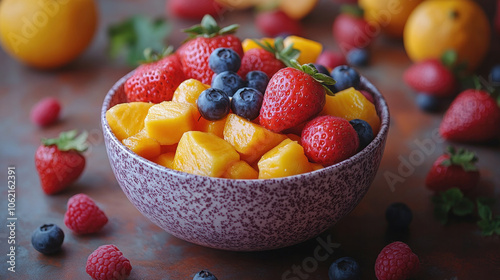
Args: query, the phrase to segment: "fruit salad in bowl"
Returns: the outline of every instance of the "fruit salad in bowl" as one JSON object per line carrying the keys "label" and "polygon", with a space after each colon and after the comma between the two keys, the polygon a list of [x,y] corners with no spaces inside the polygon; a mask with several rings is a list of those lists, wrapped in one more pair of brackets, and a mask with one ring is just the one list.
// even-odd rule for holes
{"label": "fruit salad in bowl", "polygon": [[[102,107],[101,120],[108,157],[118,183],[132,204],[145,216],[164,230],[181,239],[204,246],[227,250],[246,251],[267,250],[293,245],[318,235],[353,210],[368,190],[376,174],[383,153],[389,127],[389,110],[383,97],[371,83],[348,66],[340,66],[330,71],[313,63],[319,54],[308,51],[308,40],[316,51],[318,43],[300,37],[299,49],[294,48],[294,40],[256,40],[253,48],[263,50],[258,52],[243,51],[240,40],[232,34],[234,27],[220,28],[208,17],[200,25],[188,30],[196,34],[174,53],[167,53],[153,61],[142,65],[118,81],[107,94]],[[256,58],[257,53],[266,53],[260,59]],[[249,52],[253,59],[244,59]],[[251,69],[242,75],[241,69]]]}

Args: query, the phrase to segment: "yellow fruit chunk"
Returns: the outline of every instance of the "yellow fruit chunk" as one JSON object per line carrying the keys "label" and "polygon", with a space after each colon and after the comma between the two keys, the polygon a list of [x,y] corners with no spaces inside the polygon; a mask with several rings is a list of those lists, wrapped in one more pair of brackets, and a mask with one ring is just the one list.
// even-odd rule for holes
{"label": "yellow fruit chunk", "polygon": [[263,155],[258,163],[259,173],[259,179],[266,179],[290,176],[300,174],[312,171],[312,165],[308,160],[304,153],[303,147],[296,142],[289,139],[284,139],[280,144]]}
{"label": "yellow fruit chunk", "polygon": [[236,151],[229,143],[213,134],[196,131],[190,131],[185,133],[184,133],[178,145],[173,164],[173,169],[193,174],[215,177],[221,177],[233,163],[240,160],[240,156]]}
{"label": "yellow fruit chunk", "polygon": [[323,165],[316,163],[311,163],[312,172],[313,171],[317,171],[315,170],[323,169],[324,167]]}
{"label": "yellow fruit chunk", "polygon": [[203,83],[195,79],[188,79],[181,83],[175,91],[172,98],[172,101],[177,102],[183,102],[192,104],[196,106],[197,99],[202,92],[210,87],[210,86]]}
{"label": "yellow fruit chunk", "polygon": [[165,101],[151,107],[144,121],[145,123],[145,128],[150,136],[158,141],[162,145],[170,145],[178,143],[184,132],[193,130],[194,126],[194,115],[197,110],[192,104],[169,101]]}
{"label": "yellow fruit chunk", "polygon": [[326,95],[326,102],[321,114],[326,115],[330,115],[340,117],[346,119],[346,120],[361,119],[367,122],[372,128],[375,136],[377,134],[380,128],[380,120],[373,103],[372,103],[360,92],[351,87],[337,93],[333,96]]}
{"label": "yellow fruit chunk", "polygon": [[308,1],[300,0],[280,0],[279,3],[279,9],[286,13],[290,18],[299,20],[301,19],[310,13],[314,8],[318,2],[318,0],[306,0]]}
{"label": "yellow fruit chunk", "polygon": [[177,148],[177,144],[173,144],[171,145],[162,145],[161,148],[161,153],[175,152]]}
{"label": "yellow fruit chunk", "polygon": [[322,51],[323,47],[321,43],[311,40],[297,36],[288,36],[284,41],[285,48],[286,47],[292,44],[294,48],[300,50],[300,55],[297,60],[301,64],[311,63],[315,63],[317,58]]}
{"label": "yellow fruit chunk", "polygon": [[223,119],[215,121],[210,121],[203,118],[198,118],[200,119],[195,120],[195,130],[212,133],[221,138],[223,138],[223,133],[227,117],[223,118]]}
{"label": "yellow fruit chunk", "polygon": [[121,141],[124,139],[134,135],[141,131],[144,127],[144,120],[149,110],[154,104],[150,103],[140,102],[132,102],[128,103],[124,103],[118,104],[109,109],[106,113],[106,119],[112,131],[117,138]]}
{"label": "yellow fruit chunk", "polygon": [[258,179],[258,172],[246,162],[241,160],[233,163],[226,171],[223,175],[222,177],[224,178],[235,179]]}
{"label": "yellow fruit chunk", "polygon": [[232,145],[240,154],[242,159],[251,164],[252,163],[257,160],[265,153],[280,143],[288,137],[282,134],[275,133],[257,124],[251,122],[234,114],[229,114],[227,118],[223,133],[224,139]]}
{"label": "yellow fruit chunk", "polygon": [[261,48],[258,44],[253,41],[256,40],[262,43],[263,44],[265,44],[265,42],[269,43],[270,45],[274,47],[274,38],[270,38],[264,37],[265,38],[257,39],[252,39],[248,38],[243,41],[242,44],[243,51],[246,52],[251,49],[256,48]]}
{"label": "yellow fruit chunk", "polygon": [[172,168],[175,155],[175,152],[169,152],[161,154],[152,160],[154,162],[158,164],[168,168]]}
{"label": "yellow fruit chunk", "polygon": [[139,133],[123,140],[123,144],[132,151],[138,155],[143,157],[147,159],[152,159],[160,155],[161,151],[160,144],[155,139],[151,138],[145,130],[141,130]]}

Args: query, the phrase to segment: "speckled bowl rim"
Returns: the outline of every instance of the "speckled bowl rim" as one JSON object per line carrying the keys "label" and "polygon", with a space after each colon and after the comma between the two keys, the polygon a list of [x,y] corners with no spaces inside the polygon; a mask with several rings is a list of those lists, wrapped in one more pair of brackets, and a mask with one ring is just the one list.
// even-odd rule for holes
{"label": "speckled bowl rim", "polygon": [[[317,170],[306,173],[285,177],[269,179],[232,179],[211,177],[187,173],[171,169],[148,160],[134,153],[119,141],[111,130],[106,119],[106,112],[109,107],[113,97],[117,92],[119,88],[123,86],[128,78],[132,76],[135,70],[133,70],[117,81],[105,96],[101,110],[101,121],[103,132],[111,135],[110,139],[113,141],[129,156],[152,168],[168,173],[174,176],[183,176],[187,178],[196,177],[204,177],[210,180],[223,182],[228,181],[237,181],[255,182],[272,181],[278,183],[296,178],[311,176],[311,174],[326,172],[337,168],[342,165],[354,162],[370,153],[372,153],[378,145],[383,145],[388,133],[390,122],[390,115],[388,105],[385,99],[378,89],[363,76],[361,76],[361,82],[360,89],[368,91],[373,95],[376,109],[381,121],[381,126],[378,133],[368,146],[351,157],[345,160],[333,165]],[[275,186],[279,186],[279,184],[272,184]]]}

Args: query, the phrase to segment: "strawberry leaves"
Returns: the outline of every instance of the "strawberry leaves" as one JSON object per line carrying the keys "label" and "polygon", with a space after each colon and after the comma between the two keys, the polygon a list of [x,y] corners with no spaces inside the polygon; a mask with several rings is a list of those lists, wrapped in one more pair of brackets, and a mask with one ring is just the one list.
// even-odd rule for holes
{"label": "strawberry leaves", "polygon": [[70,131],[60,133],[58,138],[48,139],[42,139],[42,144],[46,146],[55,145],[61,151],[65,151],[74,150],[78,152],[84,152],[88,148],[87,139],[88,133],[85,131],[81,133],[81,134],[77,136],[77,130],[72,130]]}
{"label": "strawberry leaves", "polygon": [[211,38],[220,35],[232,34],[236,32],[240,25],[235,24],[224,27],[223,28],[219,27],[217,23],[213,17],[207,14],[203,18],[200,24],[191,27],[183,30],[186,33],[188,33],[189,37],[188,39],[192,39],[201,36],[207,38]]}
{"label": "strawberry leaves", "polygon": [[294,48],[292,43],[285,47],[284,44],[284,40],[281,36],[274,39],[274,47],[269,42],[265,41],[263,43],[257,40],[253,39],[255,43],[265,50],[275,55],[275,58],[283,62],[287,67],[293,67],[290,61],[298,58],[300,54],[299,50]]}
{"label": "strawberry leaves", "polygon": [[301,65],[294,59],[293,58],[290,62],[291,66],[292,67],[299,70],[304,72],[309,75],[316,81],[322,85],[325,90],[327,94],[333,96],[334,94],[329,88],[328,86],[334,85],[336,82],[332,77],[322,73],[319,73],[315,66],[312,64],[307,64]]}
{"label": "strawberry leaves", "polygon": [[457,165],[462,167],[466,171],[476,171],[477,169],[475,164],[478,159],[475,153],[469,151],[463,148],[457,150],[452,146],[447,147],[447,153],[451,158],[441,161],[441,165],[446,166]]}

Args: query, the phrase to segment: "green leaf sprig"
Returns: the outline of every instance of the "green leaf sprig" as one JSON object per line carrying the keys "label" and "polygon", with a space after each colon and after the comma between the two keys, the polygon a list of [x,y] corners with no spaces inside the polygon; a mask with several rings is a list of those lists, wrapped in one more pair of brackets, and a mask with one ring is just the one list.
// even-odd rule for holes
{"label": "green leaf sprig", "polygon": [[482,235],[486,236],[490,236],[494,234],[500,235],[500,216],[494,217],[490,206],[491,202],[485,199],[478,198],[476,201],[478,210],[478,215],[480,220],[477,223],[482,232]]}
{"label": "green leaf sprig", "polygon": [[465,197],[461,190],[457,188],[453,188],[448,190],[433,197],[432,201],[435,207],[434,212],[435,217],[443,224],[447,224],[449,218],[449,214],[452,213],[457,216],[462,217],[474,213],[474,203],[469,198]]}

